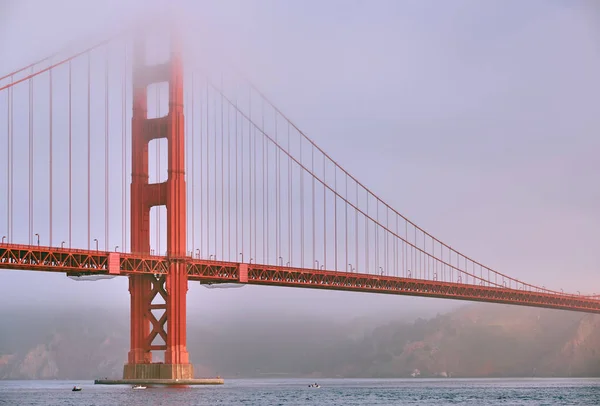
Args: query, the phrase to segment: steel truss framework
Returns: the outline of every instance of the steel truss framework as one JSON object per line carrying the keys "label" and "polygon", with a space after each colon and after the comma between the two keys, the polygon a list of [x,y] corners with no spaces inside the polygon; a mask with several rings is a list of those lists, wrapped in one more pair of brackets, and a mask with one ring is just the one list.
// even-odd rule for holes
{"label": "steel truss framework", "polygon": [[[497,287],[365,274],[238,263],[194,259],[190,257],[178,258],[169,258],[161,256],[139,256],[109,252],[8,244],[0,244],[0,269],[63,272],[74,276],[95,275],[153,275],[151,302],[156,295],[166,296],[164,281],[171,262],[185,263],[189,280],[205,283],[245,283],[249,284],[337,290],[430,297],[520,305],[594,313],[600,313],[600,300],[596,297],[567,294],[557,294]],[[148,338],[150,344],[158,335],[164,339],[164,326],[167,319],[164,315],[158,319],[151,317],[153,330]],[[149,302],[148,311],[156,307]],[[157,347],[153,345],[152,349],[162,349]]]}

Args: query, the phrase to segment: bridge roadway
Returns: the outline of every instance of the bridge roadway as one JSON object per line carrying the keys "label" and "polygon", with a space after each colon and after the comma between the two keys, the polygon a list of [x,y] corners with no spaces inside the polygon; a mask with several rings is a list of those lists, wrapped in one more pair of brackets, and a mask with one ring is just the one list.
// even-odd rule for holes
{"label": "bridge roadway", "polygon": [[0,248],[0,269],[60,272],[73,276],[103,275],[114,276],[125,276],[139,274],[161,275],[167,273],[169,263],[173,261],[186,262],[189,280],[205,284],[234,283],[335,290],[428,297],[497,303],[594,313],[600,313],[600,299],[596,297],[549,291],[537,291],[482,284],[459,283],[401,277],[255,264],[196,259],[189,257],[175,258],[163,256],[139,255],[124,253],[1,243]]}

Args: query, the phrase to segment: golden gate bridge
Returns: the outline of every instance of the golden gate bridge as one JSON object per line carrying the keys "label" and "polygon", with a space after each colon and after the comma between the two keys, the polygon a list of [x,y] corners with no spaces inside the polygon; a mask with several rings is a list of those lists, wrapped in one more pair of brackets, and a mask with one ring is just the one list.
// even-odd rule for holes
{"label": "golden gate bridge", "polygon": [[[216,71],[201,63],[185,65],[181,42],[173,30],[162,47],[148,41],[144,35],[121,35],[76,52],[61,52],[0,77],[0,140],[3,157],[0,209],[0,269],[60,272],[75,278],[128,276],[131,299],[131,343],[122,382],[196,383],[186,347],[186,297],[189,281],[213,284],[235,283],[365,292],[467,300],[600,313],[600,301],[596,296],[566,293],[531,284],[495,270],[444,243],[388,205],[312,141],[256,87],[233,68]],[[153,362],[152,352],[164,351],[164,363]]]}

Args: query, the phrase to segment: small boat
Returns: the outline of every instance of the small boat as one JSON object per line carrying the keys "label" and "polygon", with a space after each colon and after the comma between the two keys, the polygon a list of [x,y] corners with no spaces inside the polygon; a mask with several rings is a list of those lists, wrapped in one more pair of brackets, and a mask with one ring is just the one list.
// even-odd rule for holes
{"label": "small boat", "polygon": [[309,384],[308,387],[311,388],[320,388],[320,385],[316,383],[312,384]]}
{"label": "small boat", "polygon": [[82,388],[78,386],[74,386],[72,389],[72,391],[82,391]]}
{"label": "small boat", "polygon": [[141,385],[134,385],[132,388],[132,389],[137,390],[146,389],[146,387]]}

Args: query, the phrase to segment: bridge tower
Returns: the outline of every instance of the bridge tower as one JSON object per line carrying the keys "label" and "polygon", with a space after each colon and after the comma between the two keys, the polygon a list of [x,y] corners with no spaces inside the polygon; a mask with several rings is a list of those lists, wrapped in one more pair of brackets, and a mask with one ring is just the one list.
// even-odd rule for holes
{"label": "bridge tower", "polygon": [[[131,345],[123,375],[125,380],[138,379],[184,380],[193,378],[193,369],[186,346],[186,300],[188,281],[185,262],[186,250],[186,200],[183,99],[183,70],[180,43],[174,29],[170,31],[170,56],[167,62],[156,65],[146,65],[146,39],[138,36],[134,47],[134,55],[132,81],[133,89],[132,146],[131,219],[131,250],[133,254],[150,255],[150,207],[165,205],[167,213],[167,254],[169,266],[167,275],[137,275],[129,277],[129,289],[131,297]],[[148,149],[149,141],[165,138],[168,144],[168,176],[166,182],[149,184]],[[168,82],[168,112],[166,116],[149,119],[147,115],[147,89],[149,85]],[[152,363],[152,351],[164,351],[164,363]]]}

